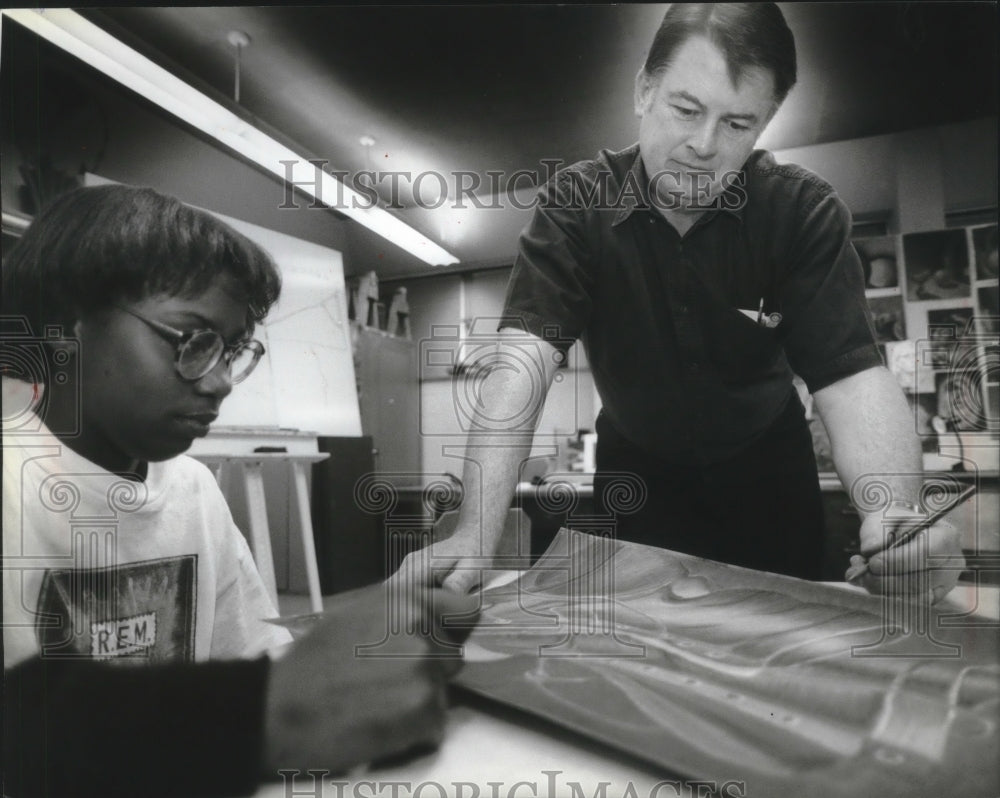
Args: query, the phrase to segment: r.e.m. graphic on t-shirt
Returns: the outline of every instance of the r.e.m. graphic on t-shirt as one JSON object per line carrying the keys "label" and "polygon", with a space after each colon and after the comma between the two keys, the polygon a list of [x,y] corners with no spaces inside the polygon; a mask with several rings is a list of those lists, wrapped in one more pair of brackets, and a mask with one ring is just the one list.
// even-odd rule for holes
{"label": "r.e.m. graphic on t-shirt", "polygon": [[105,568],[47,570],[44,576],[38,602],[35,626],[42,657],[91,658],[104,660],[139,659],[145,662],[170,661],[193,661],[195,649],[197,554],[137,562]]}

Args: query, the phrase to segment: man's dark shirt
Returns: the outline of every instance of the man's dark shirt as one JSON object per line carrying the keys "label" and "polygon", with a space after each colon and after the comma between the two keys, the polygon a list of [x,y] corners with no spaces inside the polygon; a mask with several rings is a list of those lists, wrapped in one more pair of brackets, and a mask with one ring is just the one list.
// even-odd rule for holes
{"label": "man's dark shirt", "polygon": [[[583,340],[606,417],[625,439],[667,461],[712,463],[727,459],[758,437],[779,415],[789,399],[794,370],[812,393],[841,379],[881,363],[864,294],[863,270],[850,240],[850,213],[829,184],[801,167],[777,164],[768,152],[754,151],[739,177],[682,237],[648,201],[647,178],[637,145],[617,153],[602,151],[597,158],[562,169],[540,192],[532,220],[523,233],[507,293],[503,322],[549,340]],[[765,314],[781,313],[780,324],[768,329],[755,321],[763,297]]]}

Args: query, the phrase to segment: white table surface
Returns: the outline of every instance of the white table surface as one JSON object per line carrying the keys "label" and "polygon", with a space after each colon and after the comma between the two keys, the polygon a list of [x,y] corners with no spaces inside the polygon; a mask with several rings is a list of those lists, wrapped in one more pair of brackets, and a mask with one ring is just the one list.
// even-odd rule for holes
{"label": "white table surface", "polygon": [[[572,781],[590,798],[602,783],[608,784],[606,798],[627,795],[630,783],[636,795],[648,797],[658,783],[670,779],[671,775],[533,717],[471,697],[469,702],[459,695],[448,713],[444,739],[437,751],[393,765],[359,768],[346,775],[326,777],[318,798],[392,797],[391,783],[402,783],[395,798],[454,796],[471,798],[538,798],[573,794]],[[287,784],[277,782],[266,785],[257,792],[257,798],[287,798],[292,786],[297,795],[313,795],[310,777],[302,776]],[[676,791],[663,787],[660,798],[674,798]],[[419,787],[426,782],[441,786],[441,790],[431,786]]]}

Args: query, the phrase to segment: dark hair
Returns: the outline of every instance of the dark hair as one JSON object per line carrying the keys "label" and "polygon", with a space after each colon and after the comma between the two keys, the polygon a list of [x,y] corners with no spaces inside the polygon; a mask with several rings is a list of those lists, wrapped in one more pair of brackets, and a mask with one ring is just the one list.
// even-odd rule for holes
{"label": "dark hair", "polygon": [[649,51],[644,68],[646,74],[651,76],[669,67],[678,48],[692,36],[703,35],[725,54],[731,80],[735,86],[746,69],[754,67],[769,69],[774,77],[776,101],[781,104],[797,80],[797,66],[794,37],[777,5],[773,3],[673,3],[665,14]]}
{"label": "dark hair", "polygon": [[58,325],[67,331],[81,315],[105,309],[123,299],[137,300],[158,293],[193,296],[207,289],[222,273],[231,276],[246,290],[248,301],[248,328],[263,319],[280,293],[281,279],[273,260],[261,247],[215,217],[148,188],[108,185],[75,189],[60,196],[43,209],[3,262],[3,315],[24,317],[34,335],[42,335],[45,326]]}

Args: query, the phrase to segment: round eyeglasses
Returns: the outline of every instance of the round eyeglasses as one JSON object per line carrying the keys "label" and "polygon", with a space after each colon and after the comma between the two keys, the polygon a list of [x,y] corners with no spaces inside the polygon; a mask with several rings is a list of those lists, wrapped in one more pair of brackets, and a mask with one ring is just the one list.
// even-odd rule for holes
{"label": "round eyeglasses", "polygon": [[204,329],[185,332],[144,316],[123,306],[115,306],[120,310],[142,321],[168,341],[174,343],[176,350],[174,365],[177,372],[184,380],[191,381],[199,380],[213,370],[221,359],[225,361],[233,385],[243,381],[254,369],[265,352],[263,344],[255,339],[241,340],[229,346],[216,330]]}

